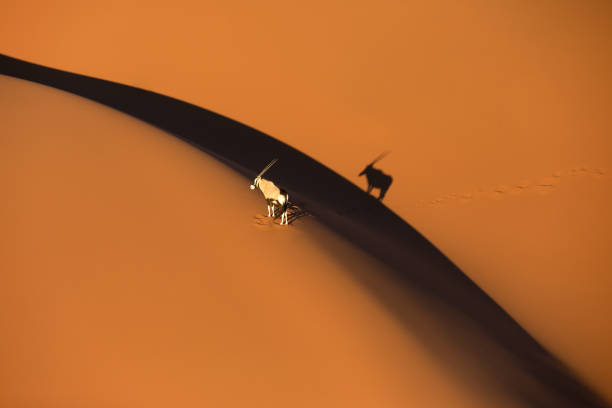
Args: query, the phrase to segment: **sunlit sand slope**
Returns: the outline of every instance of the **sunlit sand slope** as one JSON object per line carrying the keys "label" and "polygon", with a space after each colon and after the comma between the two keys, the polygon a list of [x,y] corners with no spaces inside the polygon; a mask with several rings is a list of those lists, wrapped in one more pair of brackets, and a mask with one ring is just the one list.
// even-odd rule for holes
{"label": "sunlit sand slope", "polygon": [[612,2],[604,0],[481,1],[434,0],[426,2],[383,0],[374,2],[322,1],[291,4],[276,0],[261,2],[234,0],[220,2],[139,0],[89,2],[25,0],[4,5],[0,18],[1,52],[34,62],[154,90],[236,118],[303,151],[355,183],[365,185],[356,175],[365,164],[385,149],[393,152],[379,165],[396,179],[384,203],[425,235],[550,350],[612,400],[612,319],[607,318],[612,307],[612,258],[608,243],[612,240],[611,120],[612,92]]}
{"label": "sunlit sand slope", "polygon": [[[433,339],[445,337],[441,317],[415,294],[412,303],[414,323],[430,332],[428,343],[417,330],[409,330],[354,279],[354,274],[384,273],[386,267],[334,235],[311,218],[302,218],[287,228],[261,219],[266,203],[248,188],[248,180],[179,140],[131,118],[75,96],[0,75],[0,147],[0,218],[4,230],[0,237],[0,361],[0,405],[15,407],[87,407],[316,406],[438,406],[459,407],[522,406],[522,395],[508,392],[501,381],[485,380],[479,367],[445,339],[446,358],[440,358]],[[517,372],[503,352],[492,352],[489,357],[498,362],[507,361],[506,372]],[[526,380],[523,392],[538,395],[540,386]],[[456,339],[465,338],[458,329]]]}
{"label": "sunlit sand slope", "polygon": [[[206,183],[199,176],[189,175],[190,181],[202,186],[195,192],[207,197],[225,197],[208,206],[186,193],[191,190],[188,184],[177,183],[179,178],[173,178],[167,167],[160,166],[159,152],[155,153],[155,147],[141,144],[146,143],[142,135],[140,139],[129,139],[124,136],[153,131],[140,124],[140,128],[116,129],[102,125],[107,121],[75,110],[74,103],[84,104],[71,99],[71,111],[62,115],[58,101],[46,102],[48,89],[27,99],[28,92],[11,87],[10,79],[5,88],[15,99],[7,98],[5,111],[11,114],[8,129],[15,126],[13,135],[34,137],[10,137],[6,139],[7,147],[14,147],[12,159],[7,158],[7,174],[17,171],[14,179],[7,179],[8,186],[12,180],[16,198],[24,197],[26,206],[20,206],[17,199],[13,208],[16,220],[28,218],[25,224],[16,224],[14,241],[17,250],[14,257],[8,257],[15,265],[7,265],[7,270],[15,270],[15,276],[9,275],[9,282],[15,279],[14,286],[8,285],[9,299],[17,300],[23,296],[27,300],[32,280],[37,282],[39,299],[32,303],[26,302],[30,308],[25,308],[40,325],[56,319],[64,328],[79,331],[77,337],[61,338],[43,343],[42,360],[55,359],[58,350],[52,346],[72,348],[65,341],[83,349],[82,362],[87,362],[91,372],[98,376],[100,368],[91,361],[92,352],[99,349],[90,343],[93,340],[70,324],[83,324],[82,312],[62,310],[61,290],[67,291],[67,298],[72,299],[66,307],[74,306],[77,309],[85,296],[94,300],[84,302],[93,308],[95,313],[102,314],[99,320],[112,319],[122,306],[127,306],[129,318],[137,321],[131,333],[137,343],[151,335],[143,321],[150,321],[152,312],[156,317],[159,310],[153,306],[151,312],[141,296],[151,301],[158,293],[154,282],[153,294],[147,290],[152,281],[140,282],[141,278],[146,278],[148,269],[162,287],[166,280],[175,276],[169,271],[182,266],[191,271],[189,283],[194,279],[205,286],[208,281],[201,281],[202,276],[194,275],[193,256],[196,260],[196,267],[208,268],[209,271],[216,268],[220,271],[241,270],[260,281],[263,275],[251,273],[261,269],[268,271],[284,270],[277,265],[301,265],[304,270],[318,270],[327,276],[332,269],[326,264],[331,258],[333,263],[341,262],[346,268],[339,268],[370,280],[370,285],[394,295],[383,281],[372,282],[372,276],[384,275],[385,268],[363,254],[357,252],[316,225],[305,221],[303,230],[316,237],[317,245],[312,249],[313,242],[294,233],[292,228],[288,232],[267,223],[260,225],[260,218],[254,220],[249,216],[242,219],[251,221],[240,225],[234,221],[254,209],[236,203],[252,201],[254,205],[253,194],[242,197],[230,191],[241,192],[243,178],[236,190],[227,190],[227,183]],[[367,299],[381,315],[395,326],[396,335],[417,337],[417,342],[397,344],[391,353],[394,358],[406,354],[413,355],[415,345],[422,350],[425,343],[427,352],[424,356],[431,360],[433,355],[437,366],[441,364],[447,368],[446,375],[455,380],[450,382],[451,389],[455,389],[458,377],[463,377],[461,394],[477,390],[477,395],[453,395],[451,399],[455,405],[464,398],[472,404],[487,398],[501,399],[501,403],[509,403],[510,394],[513,401],[542,403],[542,400],[562,404],[554,392],[552,394],[532,379],[526,377],[519,365],[497,346],[490,344],[473,326],[474,333],[464,334],[460,328],[470,329],[470,323],[459,320],[452,324],[448,322],[460,317],[446,311],[440,312],[440,305],[434,305],[413,293],[395,293],[395,297],[402,297],[404,312],[408,311],[412,319],[421,320],[420,324],[412,321],[408,327],[414,329],[406,331],[406,321],[399,322],[382,312],[380,306],[369,295],[370,292],[359,290],[354,281],[349,280],[351,287]],[[294,235],[275,235],[265,246],[276,249],[281,254],[271,268],[267,262],[262,262],[261,233]],[[16,398],[42,398],[38,402],[58,397],[54,393],[62,389],[63,383],[53,380],[46,392],[27,397],[27,392],[18,392]],[[163,316],[174,318],[172,313],[177,304],[171,304],[172,299],[181,298],[182,285],[168,291],[175,294],[155,306],[168,308]],[[182,148],[200,163],[201,156],[177,142],[157,148],[159,150]],[[207,217],[204,223],[196,222],[194,227],[192,218],[186,216],[190,209],[198,213],[200,218],[209,211],[215,222]],[[39,248],[35,259],[24,262],[25,256],[20,256],[19,250],[30,252],[29,245]],[[372,319],[358,308],[352,310],[360,326]],[[105,336],[113,336],[112,330],[124,330],[120,319],[110,322],[109,332]],[[59,299],[50,312],[43,309],[46,296]],[[36,112],[34,108],[20,110],[20,98],[27,98],[22,104],[30,105],[36,100],[36,106],[47,113]],[[27,387],[27,376],[16,376],[22,381],[12,381],[16,388]],[[135,362],[135,370],[143,369],[139,363],[151,364],[150,354]],[[395,398],[396,390],[384,389],[380,393],[381,398]],[[368,327],[367,330],[376,332],[376,338],[387,338],[384,329]],[[458,348],[440,340],[441,337],[451,335]],[[122,163],[126,174],[130,168],[135,170],[132,180],[120,171]],[[122,401],[125,390],[111,391],[112,395]],[[48,274],[39,275],[40,262],[47,265]],[[404,374],[404,362],[399,370],[403,380],[416,373]],[[428,402],[432,397],[430,390],[421,397],[413,395],[410,398],[425,398]],[[108,295],[88,292],[97,288],[108,290]],[[56,131],[59,140],[51,141],[54,125],[61,129]],[[36,325],[26,326],[27,331],[33,330],[36,335],[41,328]],[[349,396],[340,390],[333,398],[347,399]],[[445,387],[445,383],[437,383],[437,379],[427,381],[432,386]],[[59,334],[47,326],[42,328],[44,334]],[[123,119],[122,125],[135,125],[122,115],[114,116]],[[292,319],[303,322],[309,319],[290,313]],[[110,196],[99,193],[105,184],[110,190]],[[305,397],[321,399],[321,393],[315,392]],[[94,275],[84,275],[76,271],[90,269]],[[268,289],[283,290],[269,282],[265,284]],[[104,140],[104,135],[118,134],[122,136],[115,140],[110,136]],[[276,384],[274,377],[264,381],[267,385]],[[216,173],[214,169],[202,169],[204,174]],[[96,218],[88,219],[83,213],[84,209]],[[160,181],[169,181],[172,185],[169,190]],[[206,235],[198,236],[197,229],[207,230]],[[41,176],[34,173],[38,166],[44,171]],[[360,338],[364,335],[350,332],[348,336]],[[169,240],[173,242],[162,253],[159,247],[165,247]],[[35,117],[40,120],[27,122],[24,117]],[[31,354],[26,341],[23,354]],[[425,363],[425,367],[418,366],[419,375],[431,362]],[[11,358],[15,365],[19,365],[19,356]],[[161,215],[167,211],[173,214],[169,219]],[[41,186],[39,192],[35,182],[44,182],[45,186]],[[54,285],[59,282],[63,289],[56,291]],[[315,314],[328,313],[326,306]],[[108,222],[113,218],[116,226],[114,230]],[[301,269],[294,266],[288,268],[293,273]],[[147,398],[136,392],[134,399]],[[25,183],[29,173],[33,183]],[[98,125],[92,133],[91,124],[94,122]],[[130,314],[131,306],[136,308],[136,314]],[[109,399],[109,393],[96,394]],[[321,242],[328,251],[321,253]],[[478,350],[480,358],[474,358],[474,351]],[[131,286],[142,284],[141,291]],[[143,155],[155,153],[155,159]],[[148,163],[152,165],[152,171],[146,171]],[[219,307],[218,298],[211,306]],[[87,133],[90,137],[85,138],[77,135]],[[215,360],[226,369],[225,362]],[[344,287],[339,298],[345,298]],[[191,310],[200,304],[189,304]],[[500,378],[489,378],[493,372]],[[377,344],[371,351],[379,352]],[[213,213],[225,213],[225,218]],[[310,318],[320,324],[320,318]],[[134,201],[144,199],[138,206]],[[138,233],[147,235],[141,240]],[[190,244],[182,242],[186,236]],[[40,119],[47,117],[50,124]],[[46,284],[53,290],[45,291]],[[91,171],[82,171],[82,165]],[[113,255],[119,257],[113,264]],[[406,401],[399,395],[397,401]],[[11,320],[7,318],[6,324],[11,325]],[[231,279],[241,279],[242,274]],[[94,330],[97,337],[102,332]],[[41,373],[34,369],[34,376]],[[172,205],[178,205],[172,213]],[[345,360],[343,366],[351,366]],[[76,160],[76,165],[67,158]],[[209,189],[216,193],[210,196]],[[186,304],[178,302],[180,308]],[[251,348],[243,352],[254,352]],[[105,301],[95,297],[103,296]],[[295,398],[295,392],[288,393]],[[15,399],[15,394],[7,394]]]}

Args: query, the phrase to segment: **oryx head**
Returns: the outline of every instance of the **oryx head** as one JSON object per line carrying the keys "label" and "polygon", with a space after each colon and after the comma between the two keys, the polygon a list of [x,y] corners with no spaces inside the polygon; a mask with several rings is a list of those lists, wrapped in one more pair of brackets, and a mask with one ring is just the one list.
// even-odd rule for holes
{"label": "oryx head", "polygon": [[253,190],[257,187],[261,179],[261,177],[270,167],[276,163],[278,159],[275,158],[262,170],[254,180],[252,184],[250,185],[250,189]]}
{"label": "oryx head", "polygon": [[385,157],[389,152],[385,152],[380,155],[364,168],[364,170],[358,175],[361,176],[368,173],[369,170],[372,169],[374,164],[378,161]]}

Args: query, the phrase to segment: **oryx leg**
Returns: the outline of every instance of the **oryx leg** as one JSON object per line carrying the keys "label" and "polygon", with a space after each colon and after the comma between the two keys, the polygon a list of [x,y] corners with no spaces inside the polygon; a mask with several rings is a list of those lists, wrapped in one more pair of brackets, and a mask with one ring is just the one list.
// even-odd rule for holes
{"label": "oryx leg", "polygon": [[[287,193],[284,194],[286,195],[281,196],[282,199],[280,203],[281,207],[284,211],[281,214],[281,225],[288,225],[288,200],[289,198]],[[284,218],[284,222],[283,224],[283,220]]]}
{"label": "oryx leg", "polygon": [[384,187],[380,189],[380,193],[378,199],[381,200],[383,199],[385,195],[388,188],[388,186]]}

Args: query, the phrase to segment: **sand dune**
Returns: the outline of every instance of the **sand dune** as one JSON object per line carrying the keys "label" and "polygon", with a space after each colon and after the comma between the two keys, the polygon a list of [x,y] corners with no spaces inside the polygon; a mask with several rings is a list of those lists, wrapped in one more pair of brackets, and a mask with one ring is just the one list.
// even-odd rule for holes
{"label": "sand dune", "polygon": [[[406,305],[406,298],[423,299],[422,290],[430,291],[427,298],[416,304],[421,314],[434,316],[415,332],[420,336],[420,340],[447,363],[451,361],[469,363],[468,367],[462,367],[462,376],[467,372],[476,372],[475,377],[488,378],[494,373],[495,381],[481,381],[480,385],[487,384],[485,389],[493,389],[519,399],[524,403],[537,404],[554,402],[558,405],[585,403],[591,398],[567,377],[565,370],[544,353],[518,326],[513,328],[514,323],[468,280],[444,271],[454,267],[423,240],[415,235],[407,241],[417,245],[403,248],[408,250],[408,258],[401,256],[396,260],[382,259],[396,268],[414,267],[404,276],[420,290],[409,294],[403,284],[399,293],[388,285],[392,282],[397,283],[397,279],[387,280],[397,273],[385,272],[386,268],[379,265],[366,272],[358,268],[353,273],[361,274],[370,289],[375,288],[385,301],[387,308],[390,300],[396,310],[401,309],[400,323],[405,324],[415,318],[415,304]],[[344,225],[344,234],[352,230],[358,237],[369,231],[374,237],[366,237],[365,243],[357,239],[358,243],[380,255],[380,250],[392,257],[399,255],[398,251],[404,244],[399,240],[397,250],[393,246],[393,241],[385,242],[383,248],[370,246],[385,235],[397,239],[401,229],[393,232],[394,226],[388,222],[402,221],[390,213],[391,219],[384,221],[385,209],[377,202],[360,193],[362,197],[355,203],[364,202],[366,207],[356,207],[357,212],[343,216],[346,220],[363,218],[363,212],[366,208],[369,215],[382,214],[383,218],[375,216],[376,223],[365,230],[357,224],[341,221],[331,225]],[[325,211],[333,197],[315,204],[311,202],[306,203],[325,219],[337,212],[332,206]],[[439,340],[446,333],[451,333],[459,347],[455,350]],[[472,314],[467,318],[462,314],[458,314],[439,302],[439,296],[456,308]],[[232,133],[225,132],[223,142],[214,142],[221,146],[236,146],[232,142]],[[323,192],[327,183],[338,183],[331,172],[331,179],[321,179]],[[252,152],[235,152],[234,157],[253,158]],[[491,324],[484,333],[483,326],[473,326],[472,321]],[[352,254],[334,253],[341,259],[353,259]],[[308,201],[308,189],[297,196]],[[236,134],[248,145],[243,131]],[[474,309],[481,303],[486,307],[481,310]],[[294,164],[299,161],[294,154],[291,158]],[[529,371],[536,374],[536,379],[527,375]],[[291,186],[291,178],[285,177],[286,183]],[[178,103],[189,111],[191,107]],[[122,99],[123,103],[130,101],[128,97]],[[113,85],[97,81],[103,86]],[[124,87],[118,87],[123,91],[131,91]],[[465,335],[458,328],[469,331]],[[147,97],[160,98],[149,93]],[[140,112],[146,112],[146,108],[139,108]],[[202,145],[205,137],[197,142]],[[173,120],[163,119],[168,124]],[[494,339],[496,343],[491,343],[490,336]],[[315,172],[321,170],[311,166]],[[589,404],[600,404],[593,400]],[[428,271],[429,277],[422,274]],[[228,124],[220,126],[227,129]],[[435,276],[436,272],[444,275]],[[385,232],[381,237],[380,230]]]}
{"label": "sand dune", "polygon": [[612,88],[610,2],[597,0],[582,1],[497,2],[436,0],[425,3],[385,0],[374,3],[312,2],[303,7],[276,1],[257,3],[236,0],[221,2],[128,0],[120,3],[105,1],[92,3],[23,1],[7,4],[0,16],[1,52],[44,65],[153,90],[232,117],[295,147],[362,188],[365,183],[356,173],[382,150],[392,151],[379,165],[396,179],[384,203],[431,241],[531,334],[589,385],[612,400],[611,320],[612,258],[608,249],[612,227],[612,191],[609,105]]}
{"label": "sand dune", "polygon": [[[354,277],[355,273],[370,275],[384,272],[387,267],[335,235],[312,218],[303,218],[287,229],[269,222],[259,223],[254,219],[265,211],[265,202],[248,188],[248,180],[182,142],[129,117],[74,96],[7,77],[0,77],[3,131],[1,155],[3,200],[1,210],[4,229],[1,246],[2,374],[0,397],[2,405],[15,407],[88,406],[98,407],[169,406],[403,406],[410,404],[441,406],[518,406],[522,396],[508,394],[501,384],[471,381],[478,371],[478,363],[462,361],[460,349],[446,352],[455,356],[455,365],[435,354],[437,346],[423,343],[422,333],[409,331]],[[432,336],[444,336],[434,310],[416,296],[410,298],[416,325],[429,327]]]}

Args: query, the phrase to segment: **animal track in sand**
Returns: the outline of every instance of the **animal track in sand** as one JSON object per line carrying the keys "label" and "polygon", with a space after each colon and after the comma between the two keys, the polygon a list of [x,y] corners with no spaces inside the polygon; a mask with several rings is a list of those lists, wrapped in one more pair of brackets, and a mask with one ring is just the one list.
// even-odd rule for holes
{"label": "animal track in sand", "polygon": [[253,223],[254,227],[260,230],[287,230],[292,229],[292,227],[298,226],[304,221],[305,217],[311,217],[312,215],[295,203],[289,203],[287,214],[288,216],[288,225],[280,225],[280,216],[276,217],[269,217],[264,214],[258,214],[253,217]]}
{"label": "animal track in sand", "polygon": [[550,176],[544,177],[534,180],[523,179],[511,185],[500,184],[494,187],[478,187],[475,191],[460,193],[450,193],[431,200],[418,200],[417,206],[439,207],[448,204],[466,204],[472,202],[477,199],[491,199],[496,200],[503,199],[509,195],[518,195],[531,192],[542,195],[546,195],[551,193],[560,185],[562,180],[577,177],[591,177],[597,179],[602,179],[606,176],[606,172],[600,168],[594,168],[586,166],[577,166],[568,170],[562,171],[555,171]]}
{"label": "animal track in sand", "polygon": [[265,230],[267,231],[284,229],[289,226],[280,225],[280,216],[277,220],[273,217],[269,217],[265,215],[255,215],[253,218],[253,226],[260,230]]}

